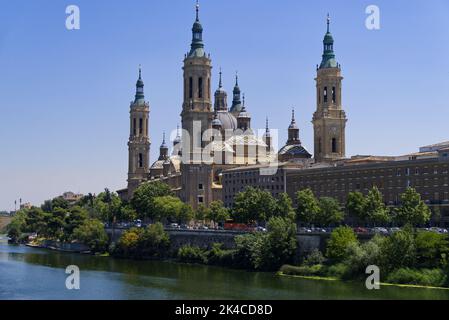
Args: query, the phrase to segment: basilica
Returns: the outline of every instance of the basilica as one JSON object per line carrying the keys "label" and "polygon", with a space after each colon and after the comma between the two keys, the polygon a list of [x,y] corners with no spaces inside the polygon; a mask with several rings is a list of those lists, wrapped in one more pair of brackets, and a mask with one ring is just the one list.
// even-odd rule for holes
{"label": "basilica", "polygon": [[135,98],[130,107],[130,135],[128,145],[129,156],[128,187],[118,192],[122,199],[129,200],[138,186],[145,182],[163,181],[169,185],[177,196],[194,208],[200,205],[207,205],[216,200],[223,200],[223,188],[222,181],[223,173],[229,170],[259,165],[268,166],[280,163],[290,163],[299,167],[306,167],[322,163],[331,163],[345,158],[345,136],[346,116],[341,105],[341,87],[342,79],[340,66],[336,61],[333,47],[334,41],[329,29],[330,18],[327,22],[327,31],[324,38],[324,50],[321,63],[317,68],[316,87],[317,107],[312,120],[314,128],[314,157],[302,146],[294,110],[288,129],[288,141],[279,151],[275,150],[267,118],[265,129],[262,134],[253,130],[251,120],[251,109],[240,89],[238,74],[232,93],[232,103],[228,107],[228,96],[222,84],[222,74],[220,69],[218,87],[212,96],[211,92],[212,62],[210,54],[206,53],[203,38],[203,27],[199,18],[199,4],[196,5],[196,17],[192,30],[192,40],[189,52],[184,56],[183,75],[183,103],[180,111],[182,127],[178,127],[177,136],[169,148],[164,132],[158,159],[154,162],[150,162],[150,139],[149,135],[150,105],[144,98],[144,84],[140,69]]}

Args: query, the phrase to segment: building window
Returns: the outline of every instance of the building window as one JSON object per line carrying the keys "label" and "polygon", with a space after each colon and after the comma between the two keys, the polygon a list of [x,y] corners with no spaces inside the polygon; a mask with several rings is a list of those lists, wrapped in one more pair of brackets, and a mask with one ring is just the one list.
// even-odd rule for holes
{"label": "building window", "polygon": [[332,87],[332,103],[336,103],[336,94],[335,87]]}
{"label": "building window", "polygon": [[133,135],[135,136],[137,134],[136,127],[136,118],[133,118]]}
{"label": "building window", "polygon": [[204,197],[203,196],[199,196],[198,199],[198,203],[203,204],[204,202]]}
{"label": "building window", "polygon": [[198,186],[199,191],[200,190],[203,190],[204,188],[203,184],[201,182]]}
{"label": "building window", "polygon": [[143,133],[143,120],[141,117],[139,120],[139,134],[142,135]]}
{"label": "building window", "polygon": [[141,153],[139,153],[139,164],[138,162],[139,168],[143,168],[143,154]]}
{"label": "building window", "polygon": [[410,174],[410,168],[406,168],[406,176],[409,176]]}
{"label": "building window", "polygon": [[338,151],[337,145],[337,141],[336,138],[333,138],[332,141],[332,153],[337,153]]}
{"label": "building window", "polygon": [[318,152],[321,153],[322,151],[322,147],[321,138],[319,138],[318,141]]}
{"label": "building window", "polygon": [[198,80],[198,98],[203,98],[203,79],[201,76]]}
{"label": "building window", "polygon": [[193,79],[191,76],[189,79],[189,98],[192,99],[193,97]]}
{"label": "building window", "polygon": [[328,96],[327,87],[324,87],[324,103],[327,103],[328,101]]}

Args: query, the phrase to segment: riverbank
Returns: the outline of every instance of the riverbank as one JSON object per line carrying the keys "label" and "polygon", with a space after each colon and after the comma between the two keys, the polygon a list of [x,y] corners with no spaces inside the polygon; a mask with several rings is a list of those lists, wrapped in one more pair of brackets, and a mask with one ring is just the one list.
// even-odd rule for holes
{"label": "riverbank", "polygon": [[[333,277],[315,276],[309,276],[293,275],[284,273],[280,271],[276,273],[277,276],[284,277],[303,279],[321,281],[337,281],[345,283],[354,283],[358,282],[354,280],[344,280],[337,278]],[[408,288],[425,289],[440,290],[444,290],[449,292],[449,288],[445,287],[425,286],[421,285],[405,284],[399,284],[380,282],[379,284],[382,288],[382,286],[386,286],[402,288]]]}

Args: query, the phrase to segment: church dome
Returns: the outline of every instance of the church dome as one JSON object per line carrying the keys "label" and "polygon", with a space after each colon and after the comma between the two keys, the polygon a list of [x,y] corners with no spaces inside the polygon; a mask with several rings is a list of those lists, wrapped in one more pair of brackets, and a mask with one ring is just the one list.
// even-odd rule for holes
{"label": "church dome", "polygon": [[235,130],[237,127],[237,120],[232,113],[231,113],[227,111],[218,111],[217,114],[217,119],[215,120],[219,120],[221,123],[222,129],[225,130]]}

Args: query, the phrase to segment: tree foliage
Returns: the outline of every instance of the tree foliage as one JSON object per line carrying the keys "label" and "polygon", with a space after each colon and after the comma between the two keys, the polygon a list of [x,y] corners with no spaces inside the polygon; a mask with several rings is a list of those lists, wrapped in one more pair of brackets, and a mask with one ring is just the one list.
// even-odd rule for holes
{"label": "tree foliage", "polygon": [[235,220],[239,222],[247,223],[256,222],[263,222],[267,220],[274,215],[276,208],[276,201],[273,197],[269,192],[251,187],[247,187],[243,192],[238,193],[235,199],[234,211],[235,215]]}
{"label": "tree foliage", "polygon": [[340,262],[345,258],[345,254],[347,249],[350,244],[353,244],[358,242],[356,235],[352,229],[348,227],[337,227],[331,234],[331,236],[327,243],[326,256],[336,262]]}
{"label": "tree foliage", "polygon": [[396,212],[395,220],[399,223],[404,225],[409,224],[413,226],[417,226],[424,225],[430,220],[431,215],[431,211],[427,205],[422,200],[420,194],[416,192],[415,188],[408,188],[401,196],[401,206],[396,209],[395,214]]}
{"label": "tree foliage", "polygon": [[297,201],[296,218],[299,223],[307,224],[311,224],[315,222],[318,214],[320,213],[320,206],[318,201],[313,193],[312,189],[306,189],[299,191],[296,195]]}
{"label": "tree foliage", "polygon": [[146,217],[151,219],[155,218],[154,213],[155,215],[154,204],[154,199],[158,197],[173,196],[172,192],[169,186],[162,182],[157,181],[145,183],[141,185],[136,189],[133,197],[131,201],[132,206],[137,212],[139,217],[143,218]]}

